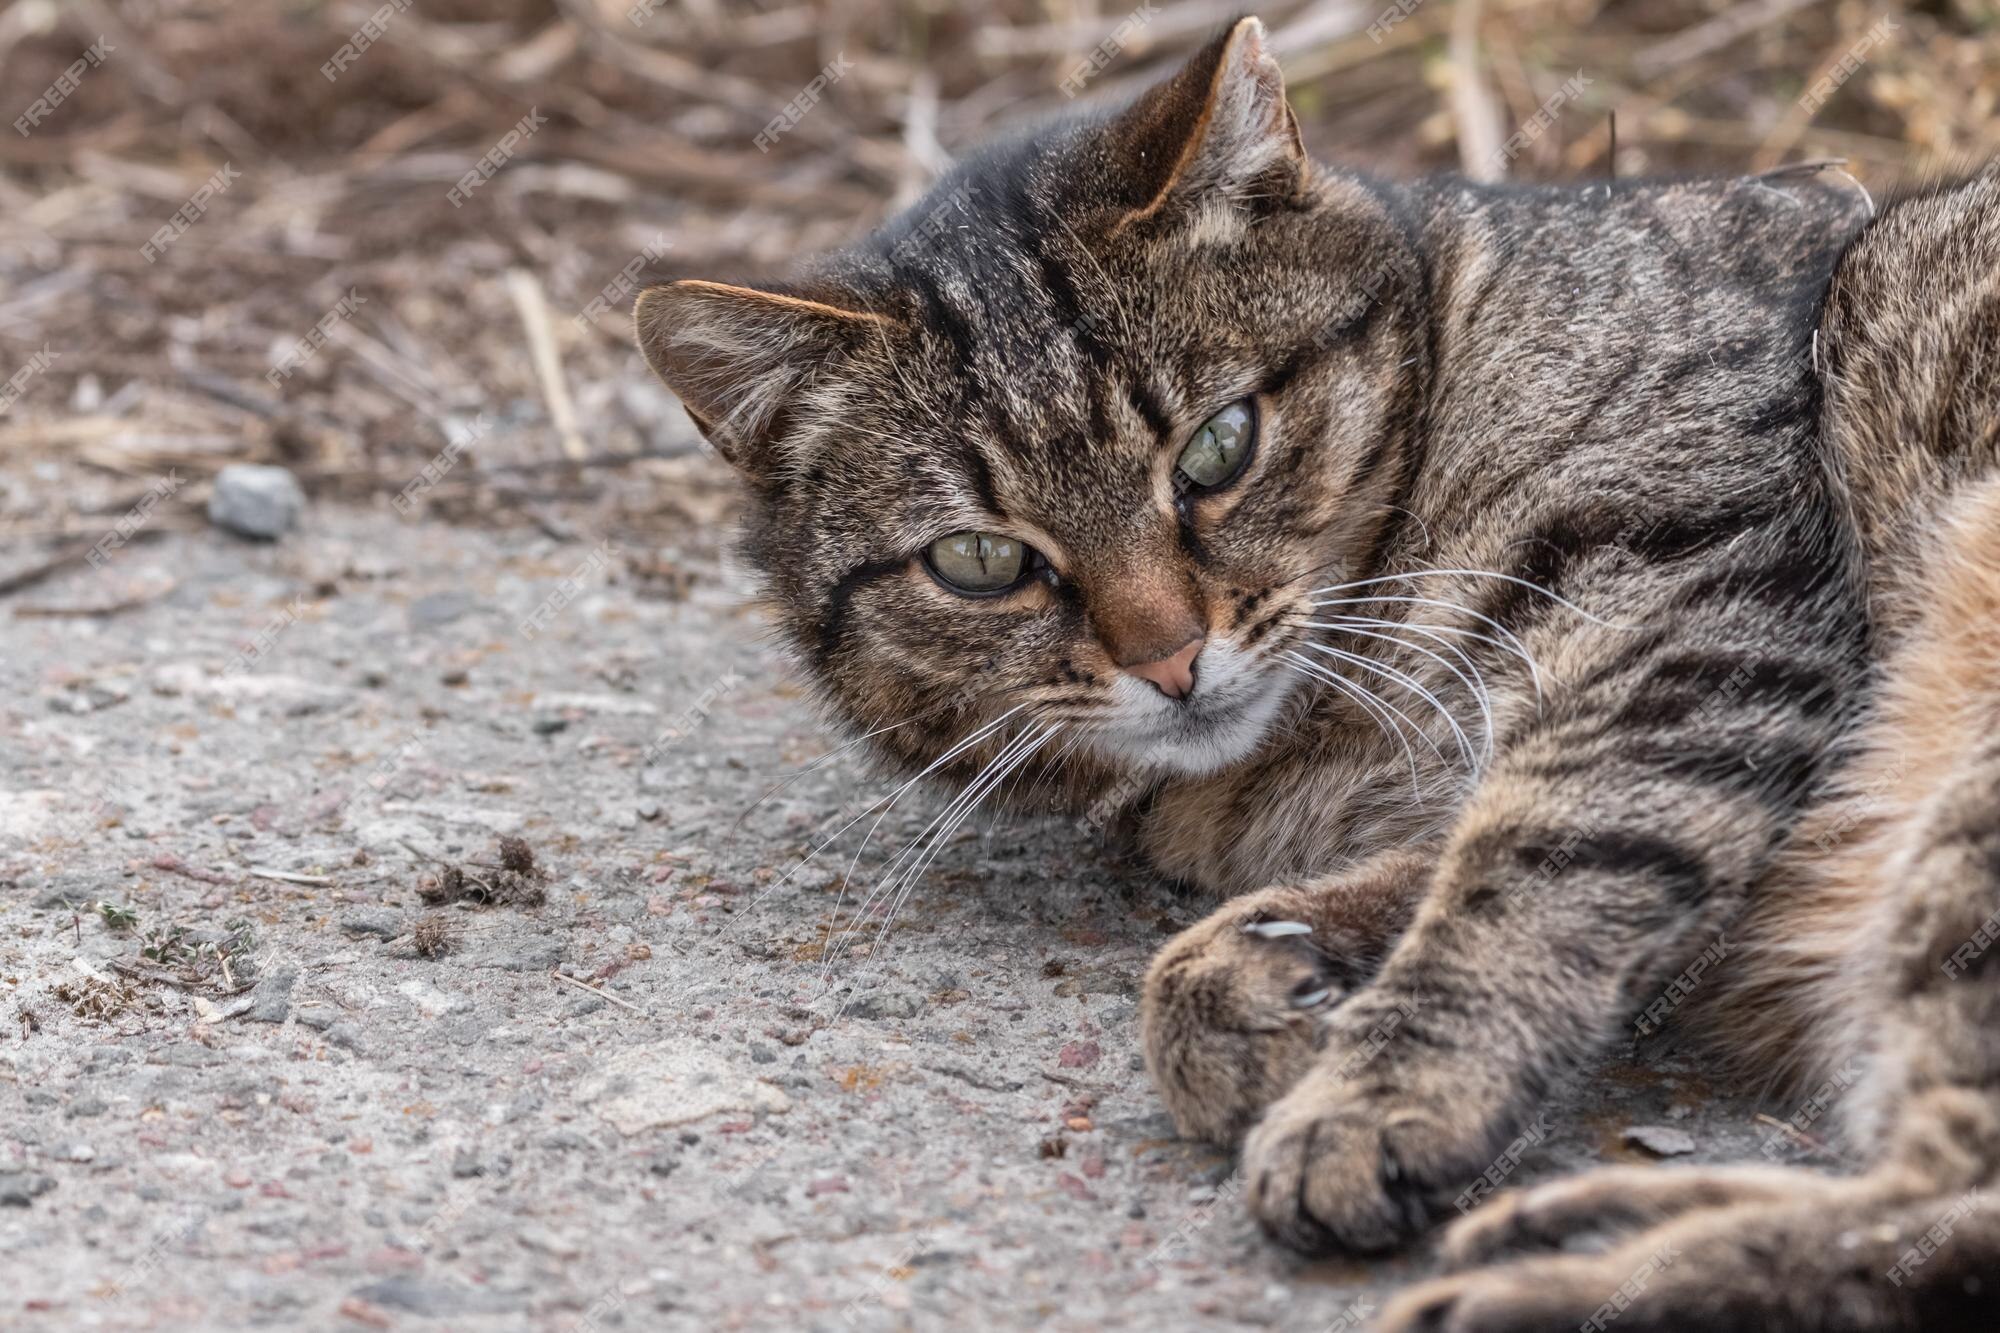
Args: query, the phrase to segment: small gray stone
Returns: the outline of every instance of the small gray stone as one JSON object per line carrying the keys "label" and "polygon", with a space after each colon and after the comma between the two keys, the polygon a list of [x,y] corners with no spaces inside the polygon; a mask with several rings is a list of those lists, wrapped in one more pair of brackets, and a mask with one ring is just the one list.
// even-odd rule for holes
{"label": "small gray stone", "polygon": [[325,1037],[330,1044],[359,1054],[363,1048],[359,1029],[352,1023],[344,1020],[335,1023],[326,1030]]}
{"label": "small gray stone", "polygon": [[749,1048],[750,1057],[753,1063],[767,1064],[776,1062],[778,1057],[775,1051],[768,1045],[760,1042],[751,1042]]}
{"label": "small gray stone", "polygon": [[281,964],[259,981],[252,995],[253,1003],[249,1016],[253,1022],[282,1023],[290,1010],[290,996],[299,974],[297,965]]}
{"label": "small gray stone", "polygon": [[87,904],[92,897],[87,887],[56,885],[42,891],[30,902],[33,910],[42,911],[81,907]]}
{"label": "small gray stone", "polygon": [[340,928],[345,934],[355,937],[373,936],[386,940],[393,939],[402,934],[402,918],[397,912],[384,910],[367,910],[350,913],[341,919]]}
{"label": "small gray stone", "polygon": [[650,822],[658,819],[663,811],[659,801],[648,799],[640,802],[637,807],[637,813],[640,818]]}
{"label": "small gray stone", "polygon": [[1695,1152],[1696,1141],[1687,1131],[1673,1127],[1652,1125],[1638,1125],[1626,1128],[1622,1135],[1623,1141],[1660,1157],[1683,1155]]}
{"label": "small gray stone", "polygon": [[850,1004],[848,1012],[855,1017],[863,1019],[898,1018],[909,1018],[921,1013],[924,1007],[924,998],[913,990],[890,990],[874,992],[860,997]]}
{"label": "small gray stone", "polygon": [[470,612],[475,607],[475,601],[471,594],[460,590],[449,590],[426,595],[411,603],[407,610],[408,623],[414,629],[434,629],[446,626]]}
{"label": "small gray stone", "polygon": [[16,1172],[0,1174],[0,1207],[29,1207],[35,1198],[52,1190],[57,1185],[53,1178],[45,1174]]}
{"label": "small gray stone", "polygon": [[208,505],[208,516],[214,524],[246,538],[273,541],[295,525],[305,505],[305,496],[293,474],[282,467],[239,463],[225,466],[216,476]]}
{"label": "small gray stone", "polygon": [[316,1031],[327,1031],[339,1018],[338,1011],[327,1007],[302,1007],[296,1011],[295,1017],[298,1024]]}
{"label": "small gray stone", "polygon": [[221,1052],[195,1042],[181,1042],[162,1048],[153,1053],[151,1059],[157,1063],[186,1067],[204,1067],[223,1064],[227,1057]]}
{"label": "small gray stone", "polygon": [[91,1118],[104,1114],[109,1105],[103,1098],[91,1095],[75,1098],[66,1109],[66,1115],[70,1118]]}
{"label": "small gray stone", "polygon": [[543,940],[530,943],[514,951],[497,953],[488,965],[511,971],[532,971],[552,969],[563,960],[564,946],[561,940]]}
{"label": "small gray stone", "polygon": [[462,1287],[411,1275],[398,1275],[357,1288],[352,1294],[362,1300],[387,1309],[402,1311],[422,1317],[444,1317],[514,1313],[522,1307],[518,1300],[499,1293]]}

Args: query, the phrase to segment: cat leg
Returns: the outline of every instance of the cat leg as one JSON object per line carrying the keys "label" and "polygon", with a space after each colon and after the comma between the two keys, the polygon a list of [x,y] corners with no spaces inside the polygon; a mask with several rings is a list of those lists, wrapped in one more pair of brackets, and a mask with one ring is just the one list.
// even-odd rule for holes
{"label": "cat leg", "polygon": [[[1649,1285],[1619,1318],[1619,1328],[1738,1327],[1835,1330],[1987,1328],[2000,1290],[2000,633],[2000,481],[1973,492],[1942,521],[1942,553],[1927,564],[1925,617],[1890,659],[1876,719],[1865,732],[1850,791],[1871,792],[1868,834],[1845,843],[1813,838],[1835,884],[1873,883],[1870,902],[1843,888],[1822,905],[1848,922],[1818,922],[1820,938],[1845,942],[1842,953],[1786,975],[1793,985],[1826,993],[1786,998],[1789,1025],[1801,1014],[1835,1014],[1811,1055],[1856,1071],[1831,1104],[1873,1166],[1860,1179],[1835,1180],[1802,1170],[1718,1169],[1595,1172],[1507,1198],[1461,1222],[1446,1239],[1447,1256],[1465,1263],[1520,1245],[1554,1246],[1681,1212],[1673,1222],[1632,1236],[1605,1262],[1542,1259],[1481,1269],[1409,1294],[1387,1328],[1507,1329],[1574,1324],[1591,1317],[1620,1264],[1668,1246],[1683,1252],[1682,1272]],[[1769,1034],[1752,1024],[1746,1035],[1760,1045]],[[1796,916],[1798,903],[1761,908]]]}
{"label": "cat leg", "polygon": [[2000,1274],[2000,1213],[1991,1194],[1967,1193],[1903,1200],[1875,1195],[1858,1182],[1843,1190],[1794,1205],[1742,1205],[1703,1211],[1638,1235],[1604,1254],[1543,1256],[1424,1283],[1393,1299],[1374,1326],[1376,1333],[1543,1333],[1555,1329],[1641,1333],[1947,1333],[1992,1329],[1996,1274]]}
{"label": "cat leg", "polygon": [[1141,1028],[1148,1067],[1182,1135],[1233,1147],[1257,1116],[1300,1078],[1318,1047],[1323,1015],[1368,980],[1409,921],[1435,862],[1435,852],[1399,850],[1373,858],[1346,872],[1304,885],[1268,888],[1233,900],[1172,940],[1149,966],[1142,995]]}
{"label": "cat leg", "polygon": [[[1243,1144],[1247,1202],[1269,1235],[1303,1251],[1374,1252],[1394,1247],[1428,1227],[1489,1164],[1556,1084],[1627,1031],[1627,1017],[1715,941],[1767,868],[1840,732],[1835,703],[1852,680],[1861,647],[1853,592],[1831,529],[1812,530],[1802,527],[1697,550],[1636,539],[1632,555],[1597,555],[1596,572],[1556,586],[1620,611],[1622,625],[1550,611],[1528,626],[1530,648],[1560,685],[1534,714],[1519,715],[1457,816],[1418,914],[1374,979],[1325,1018],[1310,1068],[1265,1114]],[[1775,569],[1784,572],[1784,614],[1768,600]]]}
{"label": "cat leg", "polygon": [[1463,1268],[1486,1263],[1511,1252],[1562,1248],[1582,1237],[1643,1230],[1694,1211],[1753,1204],[1798,1203],[1818,1197],[1831,1200],[1849,1183],[1781,1166],[1731,1165],[1714,1167],[1618,1166],[1589,1171],[1543,1185],[1502,1193],[1449,1227],[1440,1243],[1441,1254],[1448,1267]]}

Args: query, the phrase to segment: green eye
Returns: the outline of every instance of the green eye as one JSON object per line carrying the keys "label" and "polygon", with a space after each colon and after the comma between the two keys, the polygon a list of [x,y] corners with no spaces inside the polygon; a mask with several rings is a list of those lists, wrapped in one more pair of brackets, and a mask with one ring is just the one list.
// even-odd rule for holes
{"label": "green eye", "polygon": [[946,586],[961,593],[982,594],[1004,591],[1019,581],[1029,562],[1029,548],[1013,537],[965,530],[934,541],[925,551],[925,561],[933,576]]}
{"label": "green eye", "polygon": [[1249,458],[1255,440],[1256,414],[1247,398],[1224,408],[1203,424],[1184,448],[1177,462],[1177,472],[1186,484],[1196,489],[1213,489],[1234,478]]}

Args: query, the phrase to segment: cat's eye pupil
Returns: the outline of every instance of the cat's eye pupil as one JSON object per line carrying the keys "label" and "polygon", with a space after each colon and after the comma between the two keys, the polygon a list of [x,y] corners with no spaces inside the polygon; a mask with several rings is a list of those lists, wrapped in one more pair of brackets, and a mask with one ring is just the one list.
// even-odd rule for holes
{"label": "cat's eye pupil", "polygon": [[989,593],[1005,590],[1019,581],[1028,563],[1029,549],[1016,539],[1002,535],[975,531],[963,531],[935,540],[925,552],[926,563],[937,580],[956,591],[968,593]]}
{"label": "cat's eye pupil", "polygon": [[1249,457],[1254,436],[1254,418],[1247,400],[1223,408],[1202,425],[1184,448],[1177,462],[1177,471],[1187,485],[1200,489],[1211,489],[1229,481],[1239,472]]}

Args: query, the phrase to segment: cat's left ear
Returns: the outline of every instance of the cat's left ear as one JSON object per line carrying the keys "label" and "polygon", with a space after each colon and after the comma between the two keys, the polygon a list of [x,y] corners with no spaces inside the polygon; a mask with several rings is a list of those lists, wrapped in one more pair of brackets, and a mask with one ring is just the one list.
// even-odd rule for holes
{"label": "cat's left ear", "polygon": [[1286,98],[1282,74],[1267,45],[1264,25],[1255,17],[1243,17],[1193,57],[1171,79],[1144,94],[1112,124],[1113,149],[1122,168],[1131,175],[1133,209],[1118,227],[1149,219],[1182,205],[1197,209],[1220,193],[1234,202],[1284,200],[1301,189],[1309,166],[1296,117]]}

